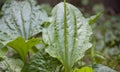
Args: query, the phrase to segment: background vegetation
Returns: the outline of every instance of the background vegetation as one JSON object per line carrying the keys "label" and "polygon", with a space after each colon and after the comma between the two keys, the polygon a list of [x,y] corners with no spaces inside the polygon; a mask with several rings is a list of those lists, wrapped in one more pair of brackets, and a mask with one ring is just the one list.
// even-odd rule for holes
{"label": "background vegetation", "polygon": [[[118,71],[120,71],[120,12],[118,7],[120,2],[116,0],[117,1],[113,0],[69,0],[67,1],[73,4],[79,8],[82,12],[85,17],[88,17],[94,14],[101,12],[103,12],[101,16],[97,21],[96,23],[92,25],[94,33],[94,35],[93,35],[95,47],[94,46],[95,52],[95,60],[94,58],[95,62],[97,63],[101,63],[110,67]],[[45,7],[43,4],[43,6],[49,14],[50,9],[51,11],[50,5],[53,6],[54,6],[54,3],[60,2],[60,0],[56,0],[52,5],[52,3],[48,4],[46,4],[50,1],[43,1],[38,0],[39,3],[43,2],[46,3]],[[89,63],[88,64],[92,62],[90,61],[94,59],[91,59],[87,58],[89,57],[90,52],[88,52],[87,54],[86,52],[86,57],[84,58],[85,62]]]}
{"label": "background vegetation", "polygon": [[[103,12],[101,16],[97,21],[96,23],[92,25],[93,31],[93,37],[92,41],[94,45],[92,49],[87,52],[86,55],[83,60],[83,65],[98,64],[103,64],[110,67],[111,68],[119,72],[120,72],[120,18],[119,11],[116,12],[115,8],[111,7],[110,8],[109,10],[108,7],[107,7],[103,5],[104,3],[99,2],[101,1],[87,0],[80,0],[77,4],[75,1],[69,0],[69,2],[73,3],[75,5],[81,10],[83,14],[86,18],[99,12]],[[52,6],[57,5],[55,4],[61,0],[56,1],[58,0],[56,0],[54,3],[50,1],[51,0],[46,1],[46,2],[42,1],[38,0],[38,3],[42,4],[41,3],[43,2],[48,4],[46,4],[41,5],[42,8],[45,9],[49,16],[51,16],[51,15],[50,11],[52,10]],[[0,0],[0,8],[4,4],[5,0]],[[2,12],[0,12],[0,17],[2,17]],[[49,2],[47,1],[49,1],[51,2]],[[47,3],[51,3],[49,4]],[[55,0],[52,0],[53,1]],[[1,11],[1,8],[0,9]]]}

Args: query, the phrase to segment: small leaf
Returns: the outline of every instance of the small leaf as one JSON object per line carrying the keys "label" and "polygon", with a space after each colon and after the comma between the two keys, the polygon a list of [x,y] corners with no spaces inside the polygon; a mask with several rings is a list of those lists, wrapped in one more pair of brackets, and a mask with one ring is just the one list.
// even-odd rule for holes
{"label": "small leaf", "polygon": [[32,38],[34,39],[28,40],[27,42],[21,37],[19,37],[14,40],[8,43],[7,42],[7,46],[8,46],[16,50],[19,54],[23,60],[25,62],[26,62],[26,58],[29,51],[33,46],[39,43],[40,43],[39,39]]}
{"label": "small leaf", "polygon": [[101,59],[105,60],[105,57],[99,54],[95,54],[95,57],[97,57]]}
{"label": "small leaf", "polygon": [[45,28],[49,26],[50,24],[50,22],[43,22],[43,24],[41,26]]}
{"label": "small leaf", "polygon": [[98,13],[97,15],[91,16],[89,19],[88,17],[89,23],[91,25],[101,16],[102,12],[100,13]]}
{"label": "small leaf", "polygon": [[80,69],[76,69],[72,72],[93,72],[93,69],[89,67],[83,67]]}

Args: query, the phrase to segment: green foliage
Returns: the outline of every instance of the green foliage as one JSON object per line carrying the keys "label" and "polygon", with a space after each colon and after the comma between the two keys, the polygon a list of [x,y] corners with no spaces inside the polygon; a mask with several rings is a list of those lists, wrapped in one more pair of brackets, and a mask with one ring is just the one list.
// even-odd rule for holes
{"label": "green foliage", "polygon": [[58,60],[50,56],[49,57],[49,53],[48,55],[44,50],[42,50],[38,51],[35,55],[33,55],[29,63],[27,64],[29,65],[25,65],[23,68],[22,72],[61,72],[62,65],[61,64]]}
{"label": "green foliage", "polygon": [[0,45],[0,60],[1,62],[6,55],[7,55],[8,50],[1,42]]}
{"label": "green foliage", "polygon": [[84,5],[88,5],[89,1],[90,0],[81,0],[81,4]]}
{"label": "green foliage", "polygon": [[46,21],[47,17],[47,16],[46,12],[41,9],[40,6],[36,6],[36,2],[34,0],[30,0],[20,1],[19,2],[15,0],[10,0],[12,1],[7,1],[4,5],[2,9],[2,10],[4,14],[4,16],[2,18],[3,22],[0,25],[0,41],[4,42],[6,45],[6,42],[8,42],[13,39],[18,38],[16,37],[21,36],[25,39],[27,39],[35,34],[36,34],[42,31],[42,27],[41,26],[44,21]]}
{"label": "green foliage", "polygon": [[101,4],[95,4],[93,7],[93,11],[96,13],[103,11],[104,11],[104,6]]}
{"label": "green foliage", "polygon": [[9,50],[5,47],[6,48],[0,48],[0,58],[5,56],[6,54],[7,56],[7,51]]}
{"label": "green foliage", "polygon": [[42,9],[43,9],[47,12],[48,16],[51,16],[51,12],[52,8],[50,5],[51,4],[43,4],[41,5],[40,5]]}
{"label": "green foliage", "polygon": [[[90,43],[92,32],[91,26],[101,14],[101,13],[98,14],[89,18],[84,18],[81,12],[81,11],[74,6],[70,4],[65,2],[65,0],[57,5],[53,8],[52,13],[49,12],[49,18],[48,18],[46,13],[42,8],[47,10],[45,11],[51,11],[51,9],[49,10],[47,9],[48,7],[49,6],[40,8],[40,6],[36,6],[36,2],[33,1],[35,0],[28,0],[20,1],[12,0],[7,2],[6,2],[2,9],[4,13],[4,15],[2,19],[3,21],[1,25],[0,23],[0,40],[3,44],[0,44],[0,57],[4,60],[1,60],[2,65],[3,65],[2,69],[5,71],[14,72],[61,72],[93,72],[92,68],[86,67],[79,69],[78,70],[76,65],[75,67],[75,63],[77,64],[79,60],[79,62],[84,62],[80,59],[82,59],[85,53],[88,49],[92,47],[92,44]],[[15,59],[7,57],[6,55],[8,51],[7,48],[2,48],[4,47],[4,43],[8,48],[10,47],[14,49],[20,56],[22,60],[18,58]],[[30,53],[30,50],[37,44],[41,45],[40,46],[36,51],[36,48],[34,49],[37,53],[34,54],[34,55]],[[31,37],[36,37],[42,35],[41,39],[42,39],[40,43],[39,39],[33,38]],[[104,57],[98,54],[95,54],[95,56],[103,58],[104,60]],[[98,70],[94,68],[95,72],[104,71],[98,69]],[[78,68],[79,67],[83,66],[80,64],[79,64]],[[87,3],[88,0],[86,0],[86,5]],[[114,44],[114,41],[111,42]]]}
{"label": "green foliage", "polygon": [[94,23],[95,23],[96,20],[101,16],[102,12],[100,13],[96,14],[98,15],[90,16],[92,17],[88,18],[89,22],[90,25]]}
{"label": "green foliage", "polygon": [[[6,58],[5,56],[4,61],[0,62],[2,65],[2,72],[21,72],[21,70],[24,64],[23,63],[20,59]],[[1,70],[0,69],[0,71],[1,71]]]}
{"label": "green foliage", "polygon": [[[108,12],[108,9],[104,8],[104,6],[100,1],[100,3],[96,1],[92,1],[87,4],[87,5],[80,8],[83,12],[86,17],[92,15],[90,14],[97,13],[103,11],[103,14],[105,15],[100,16],[100,17],[96,22],[96,23],[92,25],[93,31],[94,37],[93,35],[94,41],[94,45],[93,43],[94,47],[93,49],[94,51],[94,60],[95,58],[94,62],[92,57],[91,59],[90,52],[86,53],[87,61],[89,58],[89,62],[86,62],[85,60],[86,65],[92,63],[96,63],[105,65],[113,69],[118,71],[119,72],[120,70],[120,19],[119,14],[116,14],[113,9],[112,11],[111,8]],[[88,57],[89,55],[90,57],[90,58]]]}
{"label": "green foliage", "polygon": [[[65,68],[65,72],[71,72],[72,70],[72,66],[73,68],[74,63],[81,59],[84,55],[85,51],[89,49],[92,45],[89,41],[89,39],[92,33],[91,27],[89,25],[89,20],[84,18],[82,14],[77,8],[72,5],[68,3],[60,3],[54,7],[52,11],[52,16],[51,23],[49,27],[44,29],[43,32],[43,39],[45,43],[49,45],[49,48],[46,49],[46,52],[50,54],[50,56],[57,58],[64,66]],[[90,19],[90,20],[99,17],[97,16],[99,15],[95,15],[98,17],[91,18]]]}
{"label": "green foliage", "polygon": [[99,64],[97,65],[95,65],[94,68],[94,72],[118,72],[106,66]]}
{"label": "green foliage", "polygon": [[[106,16],[104,17],[102,17],[97,23],[97,25],[94,25],[94,30],[96,43],[95,47],[96,45],[96,54],[98,54],[98,53],[104,56],[106,58],[103,60],[99,59],[101,58],[96,57],[96,62],[99,63],[105,63],[105,65],[110,67],[114,69],[118,69],[119,71],[120,59],[120,55],[119,57],[120,51],[120,37],[119,39],[120,35],[120,28],[119,23],[120,25],[119,17],[115,16],[104,15]],[[103,24],[99,24],[99,22],[103,22]]]}
{"label": "green foliage", "polygon": [[18,52],[24,62],[28,61],[27,60],[27,55],[30,49],[35,45],[39,43],[40,43],[39,39],[34,39],[36,38],[31,39],[26,42],[22,37],[19,37],[14,40],[8,43],[7,42],[7,46],[8,46],[16,50],[17,52],[17,54]]}
{"label": "green foliage", "polygon": [[0,49],[4,47],[4,46],[0,41]]}
{"label": "green foliage", "polygon": [[89,67],[83,67],[80,69],[76,69],[72,72],[93,72],[93,69]]}

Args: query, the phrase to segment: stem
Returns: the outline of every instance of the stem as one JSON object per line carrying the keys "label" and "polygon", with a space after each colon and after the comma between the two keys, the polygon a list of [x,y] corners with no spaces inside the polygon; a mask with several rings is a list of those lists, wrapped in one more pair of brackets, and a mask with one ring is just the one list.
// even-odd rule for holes
{"label": "stem", "polygon": [[96,63],[95,56],[95,39],[93,39],[93,45],[91,49],[91,55],[93,63],[93,64]]}
{"label": "stem", "polygon": [[95,60],[94,55],[95,57],[94,51],[94,47],[92,47],[91,50],[91,55],[93,63],[95,62]]}

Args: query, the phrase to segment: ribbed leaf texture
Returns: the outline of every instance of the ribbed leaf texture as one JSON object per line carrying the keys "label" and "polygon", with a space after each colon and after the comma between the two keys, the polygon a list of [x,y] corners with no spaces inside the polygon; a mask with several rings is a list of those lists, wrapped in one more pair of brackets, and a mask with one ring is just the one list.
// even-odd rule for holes
{"label": "ribbed leaf texture", "polygon": [[46,21],[47,17],[46,11],[45,13],[43,10],[39,7],[41,6],[37,6],[35,0],[29,0],[21,1],[13,0],[9,0],[11,1],[7,1],[4,5],[2,9],[4,14],[3,19],[2,17],[3,22],[0,25],[0,41],[2,41],[6,43],[6,42],[15,38],[19,36],[21,36],[26,39],[27,39],[33,35],[38,33],[41,32],[41,28],[42,28],[41,26],[42,22]]}
{"label": "ribbed leaf texture", "polygon": [[[24,64],[20,59],[6,58],[8,57],[5,58],[4,56],[4,59],[1,63],[0,61],[1,65],[3,71],[2,71],[3,72],[5,71],[6,72],[21,72],[21,70]],[[1,72],[1,71],[0,69],[0,72]]]}
{"label": "ribbed leaf texture", "polygon": [[64,3],[58,3],[60,4],[56,5],[52,11],[52,15],[51,24],[49,27],[44,29],[43,32],[43,38],[44,42],[48,44],[50,48],[48,48],[47,47],[46,52],[50,54],[50,56],[54,57],[61,61],[65,68],[69,68],[71,69],[75,62],[81,59],[84,55],[85,51],[89,49],[92,45],[89,41],[90,39],[91,34],[92,36],[92,30],[89,24],[89,20],[84,18],[82,14],[79,10],[80,9],[78,9],[72,5],[68,3],[66,3],[66,14],[64,10]]}
{"label": "ribbed leaf texture", "polygon": [[26,64],[23,68],[22,72],[61,72],[60,69],[62,67],[61,64],[57,59],[53,58],[47,54],[47,53],[42,50],[40,51],[34,55],[31,59],[31,60],[27,66]]}

